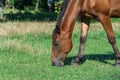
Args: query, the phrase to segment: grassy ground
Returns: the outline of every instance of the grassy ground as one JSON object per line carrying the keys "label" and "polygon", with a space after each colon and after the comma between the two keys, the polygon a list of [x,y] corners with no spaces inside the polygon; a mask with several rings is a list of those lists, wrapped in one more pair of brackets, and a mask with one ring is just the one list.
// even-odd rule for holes
{"label": "grassy ground", "polygon": [[[71,62],[75,57],[77,53],[79,45],[79,33],[80,35],[79,23],[76,23],[73,36],[73,48],[71,52],[69,54],[64,67],[55,67],[51,66],[50,60],[51,48],[51,35],[52,31],[54,28],[55,22],[19,22],[15,21],[17,22],[6,22],[0,23],[0,80],[119,80],[120,78],[120,68],[114,67],[114,62],[115,64],[113,51],[110,45],[107,40],[105,33],[103,29],[99,23],[92,23],[90,29],[87,42],[86,45],[83,63],[80,65],[75,67],[71,66]],[[116,22],[118,23],[113,23],[118,47],[120,50],[120,23]]]}

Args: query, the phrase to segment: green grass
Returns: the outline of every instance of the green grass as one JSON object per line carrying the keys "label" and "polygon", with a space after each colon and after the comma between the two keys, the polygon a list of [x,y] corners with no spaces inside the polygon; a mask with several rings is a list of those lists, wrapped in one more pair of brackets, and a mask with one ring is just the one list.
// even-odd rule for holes
{"label": "green grass", "polygon": [[[0,80],[119,80],[120,78],[120,68],[115,67],[114,64],[115,62],[112,48],[111,47],[107,40],[106,35],[100,24],[96,23],[91,24],[91,26],[86,44],[85,50],[83,63],[81,65],[77,66],[71,66],[71,62],[75,57],[77,53],[79,45],[79,40],[80,32],[79,25],[80,24],[76,23],[72,40],[73,40],[73,48],[71,52],[69,53],[68,57],[65,62],[65,66],[63,67],[55,67],[51,66],[50,58],[51,52],[51,41],[52,43],[51,37],[52,31],[54,28],[55,22],[4,22],[0,24]],[[120,28],[119,23],[113,23],[115,33],[118,47],[120,50]]]}

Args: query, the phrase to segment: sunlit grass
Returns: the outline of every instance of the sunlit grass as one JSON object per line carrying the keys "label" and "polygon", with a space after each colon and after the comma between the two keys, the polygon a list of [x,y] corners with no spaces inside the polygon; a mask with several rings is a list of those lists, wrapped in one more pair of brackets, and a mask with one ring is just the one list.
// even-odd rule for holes
{"label": "sunlit grass", "polygon": [[[76,23],[73,34],[73,39],[72,37],[73,43],[73,48],[71,52],[69,54],[64,67],[55,67],[51,66],[50,58],[51,52],[51,41],[52,43],[51,36],[56,22],[20,22],[14,21],[16,22],[6,22],[0,23],[0,80],[119,80],[120,76],[120,69],[114,66],[115,60],[114,62],[114,57],[112,48],[107,39],[105,32],[102,27],[100,23],[92,23],[90,29],[87,40],[85,50],[83,63],[80,65],[75,67],[71,66],[71,62],[77,54],[79,45],[80,27],[80,23],[78,22]],[[116,37],[118,47],[120,50],[120,23],[116,22],[118,23],[113,23],[114,32]]]}

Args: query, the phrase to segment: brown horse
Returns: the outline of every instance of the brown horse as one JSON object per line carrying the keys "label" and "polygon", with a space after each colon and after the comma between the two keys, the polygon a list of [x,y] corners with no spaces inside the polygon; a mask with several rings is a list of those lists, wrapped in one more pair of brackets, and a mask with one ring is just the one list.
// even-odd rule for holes
{"label": "brown horse", "polygon": [[116,65],[119,66],[120,66],[120,56],[119,51],[117,47],[116,42],[114,35],[113,28],[112,30],[112,25],[110,19],[110,17],[120,17],[120,0],[64,0],[63,4],[59,18],[58,22],[55,29],[54,28],[53,34],[52,51],[51,59],[52,65],[57,66],[62,66],[64,65],[64,61],[66,58],[68,54],[72,48],[72,43],[71,39],[74,26],[77,16],[80,15],[81,17],[81,32],[80,41],[80,45],[79,49],[78,54],[73,62],[73,65],[77,65],[80,64],[83,56],[84,49],[84,45],[86,41],[87,33],[89,29],[90,19],[94,18],[100,21],[102,24],[104,28],[107,35],[109,41],[113,48],[115,56],[116,61]]}

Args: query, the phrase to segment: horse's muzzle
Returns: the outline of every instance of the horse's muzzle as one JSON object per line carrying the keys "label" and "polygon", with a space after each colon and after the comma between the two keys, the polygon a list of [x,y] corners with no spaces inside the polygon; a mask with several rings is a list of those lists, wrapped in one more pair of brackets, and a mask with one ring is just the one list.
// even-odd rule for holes
{"label": "horse's muzzle", "polygon": [[63,61],[59,60],[60,59],[56,59],[52,62],[52,66],[64,66],[64,65]]}

